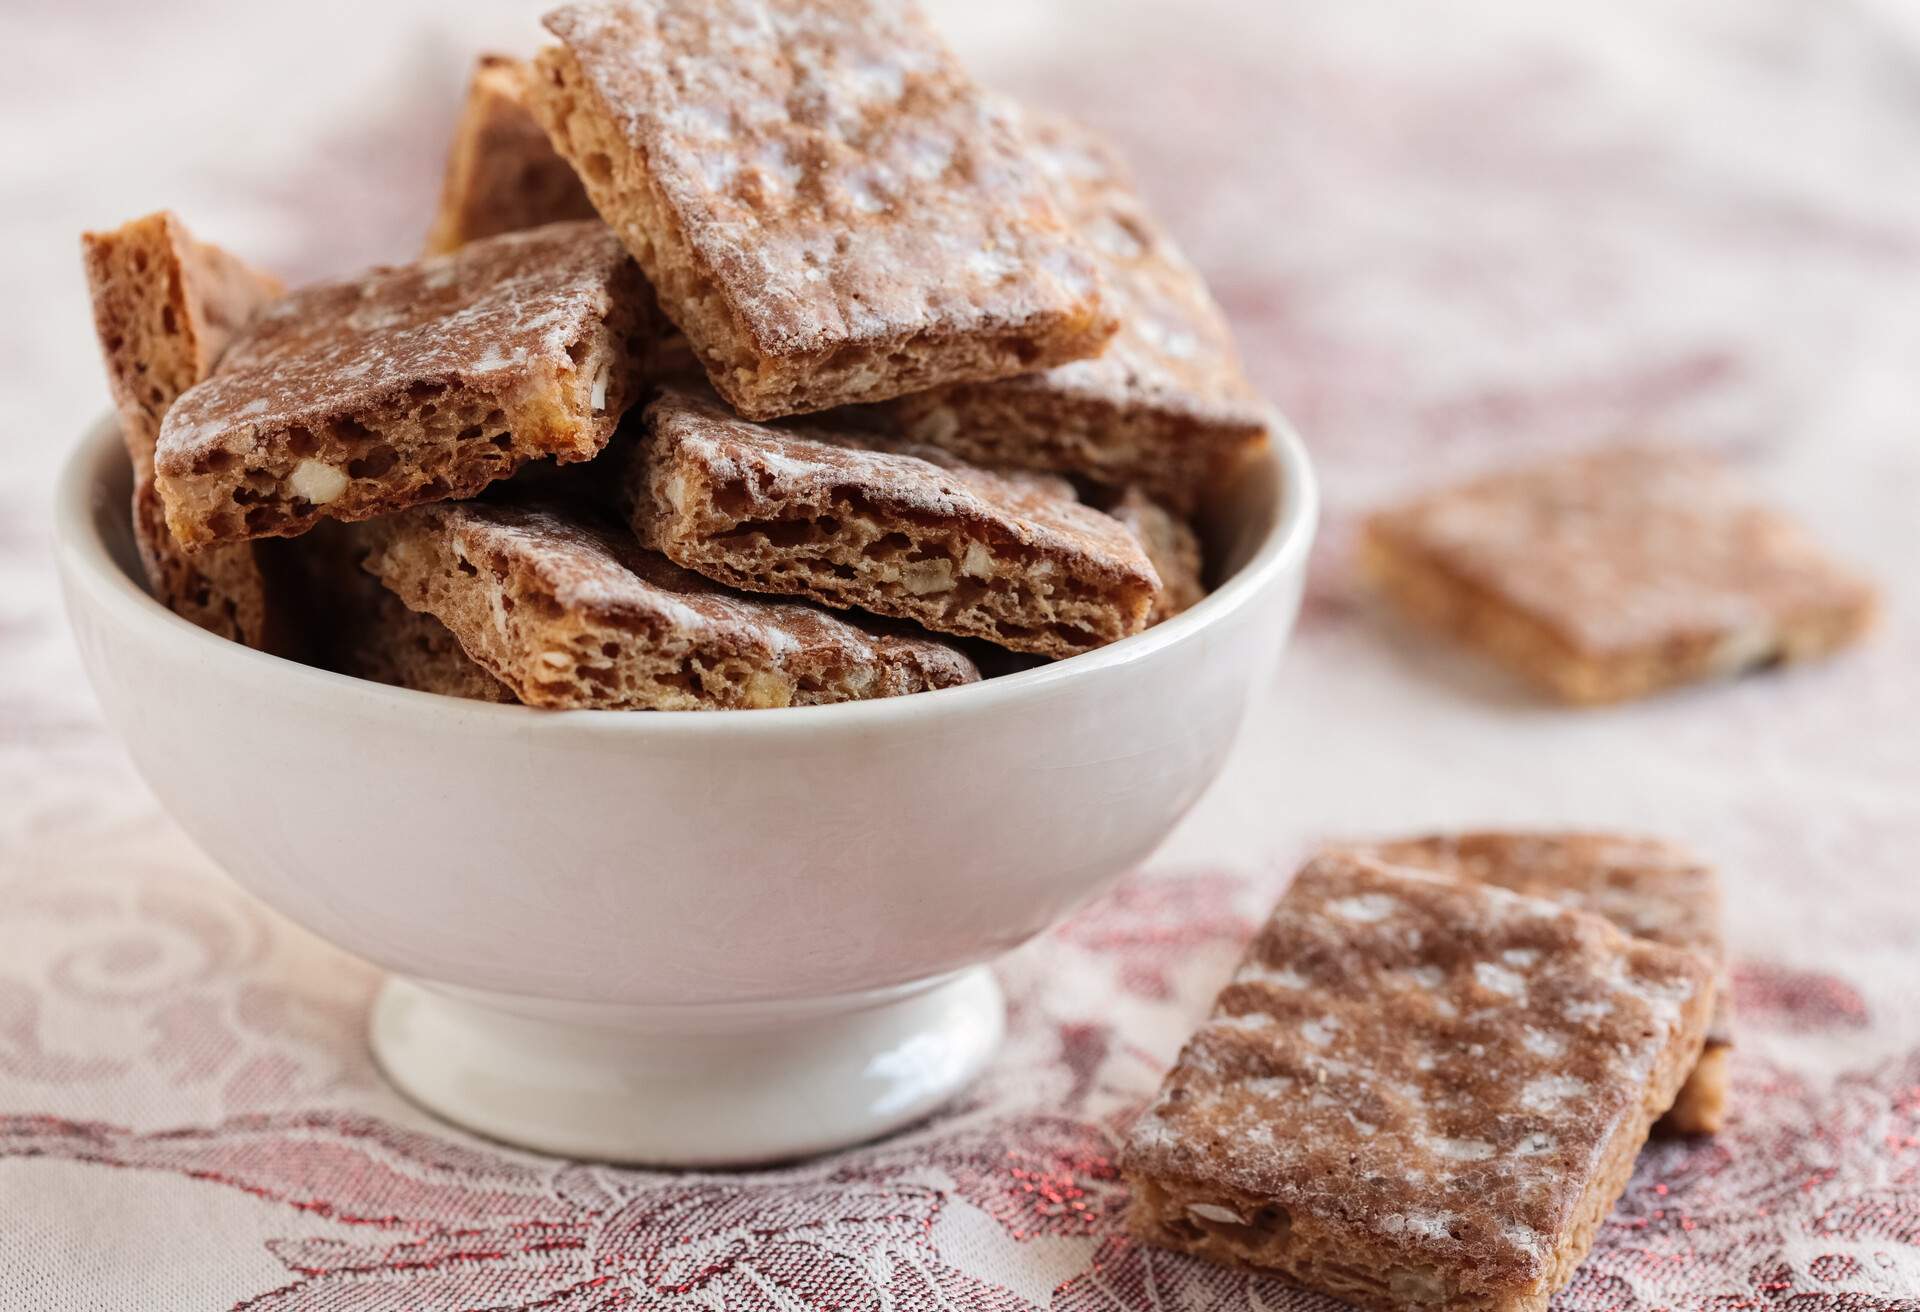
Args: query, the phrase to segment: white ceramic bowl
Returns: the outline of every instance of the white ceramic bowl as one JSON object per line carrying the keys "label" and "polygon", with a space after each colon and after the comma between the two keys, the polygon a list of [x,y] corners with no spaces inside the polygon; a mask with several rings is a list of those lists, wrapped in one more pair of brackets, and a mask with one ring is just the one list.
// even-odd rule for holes
{"label": "white ceramic bowl", "polygon": [[924,1116],[979,1071],[1001,1035],[1001,1001],[985,963],[1032,937],[1147,856],[1217,776],[1255,690],[1267,681],[1297,611],[1316,514],[1315,485],[1301,444],[1286,429],[1208,517],[1225,582],[1187,614],[1098,652],[984,683],[890,700],[816,708],[672,714],[537,711],[391,689],[259,653],[208,635],[153,602],[142,587],[128,521],[129,468],[112,425],[102,423],[72,455],[58,489],[57,554],[73,630],[103,709],[161,803],[214,860],[251,892],[320,936],[394,973],[372,1016],[373,1049],[395,1083],[429,1109],[500,1140],[572,1156],[664,1164],[737,1164],[800,1155],[866,1139]]}

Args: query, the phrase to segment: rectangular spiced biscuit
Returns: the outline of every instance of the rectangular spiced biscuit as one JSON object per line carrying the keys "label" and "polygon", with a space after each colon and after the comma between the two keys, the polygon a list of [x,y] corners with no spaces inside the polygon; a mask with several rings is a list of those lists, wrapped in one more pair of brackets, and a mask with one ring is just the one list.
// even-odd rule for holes
{"label": "rectangular spiced biscuit", "polygon": [[330,670],[390,686],[493,703],[511,703],[517,700],[506,686],[467,656],[454,635],[433,616],[412,610],[360,565],[371,546],[367,525],[323,522],[312,532],[282,545],[297,580],[313,637],[307,659]]}
{"label": "rectangular spiced biscuit", "polygon": [[1754,501],[1725,468],[1705,455],[1627,446],[1499,474],[1375,514],[1365,526],[1361,565],[1379,591],[1411,618],[1465,642],[1552,695],[1571,703],[1613,703],[1694,681],[1823,656],[1855,641],[1871,626],[1877,605],[1872,586],[1828,555],[1797,523]]}
{"label": "rectangular spiced biscuit", "polygon": [[532,72],[527,62],[494,53],[479,57],[449,154],[438,211],[425,245],[426,255],[444,254],[479,238],[542,226],[548,223],[596,218],[596,213],[571,166],[554,151],[548,137],[526,106],[526,89]]}
{"label": "rectangular spiced biscuit", "polygon": [[591,221],[552,225],[475,241],[448,255],[299,290],[273,304],[238,335],[213,375],[181,397],[161,425],[156,476],[174,534],[189,545],[304,533],[321,517],[358,521],[429,501],[468,497],[534,459],[581,461],[598,454],[633,397],[652,325],[651,303],[635,265],[605,225]]}
{"label": "rectangular spiced biscuit", "polygon": [[1578,832],[1470,832],[1367,845],[1360,850],[1384,862],[1484,882],[1601,915],[1628,934],[1692,951],[1714,963],[1718,974],[1716,1001],[1701,1057],[1661,1125],[1676,1133],[1717,1133],[1723,1126],[1729,1090],[1732,1003],[1727,981],[1719,880],[1715,870],[1679,844],[1649,838]]}
{"label": "rectangular spiced biscuit", "polygon": [[1122,326],[1100,356],[1007,380],[948,384],[877,406],[873,421],[946,448],[977,463],[1077,474],[1111,486],[1136,485],[1180,512],[1189,512],[1245,448],[1264,440],[1268,411],[1246,378],[1228,324],[1201,277],[1145,207],[1115,150],[1089,130],[1059,117],[1028,113],[1025,120],[1036,158],[1053,182],[1069,221],[1093,249],[1102,277],[1103,295]]}
{"label": "rectangular spiced biscuit", "polygon": [[630,472],[634,527],[642,540],[682,565],[739,588],[808,597],[823,604],[909,619],[937,632],[984,639],[1012,650],[1062,658],[1109,643],[1144,629],[1161,586],[1139,542],[1116,520],[1080,503],[1069,483],[1049,476],[978,469],[932,447],[822,429],[775,427],[737,419],[716,404],[670,392],[647,408],[646,433]]}
{"label": "rectangular spiced biscuit", "polygon": [[1163,622],[1191,607],[1205,596],[1202,543],[1190,524],[1135,488],[1129,488],[1106,509],[1106,513],[1127,528],[1140,543],[1161,582],[1161,589],[1149,617],[1149,626]]}
{"label": "rectangular spiced biscuit", "polygon": [[1637,1152],[1699,1054],[1714,995],[1714,966],[1694,953],[1626,936],[1600,917],[1486,885],[1393,867],[1354,853],[1327,853],[1303,868],[1127,1140],[1121,1164],[1135,1191],[1130,1223],[1142,1238],[1226,1264],[1268,1271],[1365,1308],[1540,1312],[1588,1252],[1597,1226],[1625,1187]]}
{"label": "rectangular spiced biscuit", "polygon": [[811,705],[900,695],[975,681],[979,672],[959,650],[931,638],[850,620],[801,603],[736,595],[642,548],[630,535],[564,509],[469,502],[419,507],[367,526],[373,548],[365,567],[412,608],[430,613],[454,633],[467,653],[529,705],[556,708],[694,710]]}
{"label": "rectangular spiced biscuit", "polygon": [[370,681],[439,695],[509,705],[518,701],[510,688],[467,655],[452,632],[432,615],[412,610],[395,595],[375,583],[367,609],[353,618],[352,645],[341,649],[336,669]]}
{"label": "rectangular spiced biscuit", "polygon": [[195,239],[176,215],[163,211],[132,221],[115,230],[83,234],[82,248],[99,342],[135,477],[131,511],[135,539],[150,589],[159,601],[201,628],[255,648],[278,651],[290,646],[290,619],[252,545],[223,546],[190,553],[170,533],[153,479],[155,447],[162,420],[178,397],[210,374],[236,332],[283,291],[279,282],[218,247]]}
{"label": "rectangular spiced biscuit", "polygon": [[1069,228],[1010,116],[974,86],[910,0],[640,0],[632,5],[576,5],[557,10],[544,21],[561,43],[539,55],[529,102],[559,151],[575,166],[602,217],[622,234],[720,395],[741,415],[764,419],[889,397],[956,381],[1010,376],[1099,353],[1116,325],[1103,306],[1091,256]]}

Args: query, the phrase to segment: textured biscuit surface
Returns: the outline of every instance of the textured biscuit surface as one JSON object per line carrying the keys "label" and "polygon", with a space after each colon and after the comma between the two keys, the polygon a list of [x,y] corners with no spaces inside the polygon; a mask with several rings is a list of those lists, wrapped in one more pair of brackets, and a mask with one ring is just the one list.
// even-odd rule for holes
{"label": "textured biscuit surface", "polygon": [[342,651],[340,671],[387,685],[467,699],[497,703],[513,703],[518,700],[507,686],[469,657],[450,630],[430,614],[414,611],[392,593],[376,584],[369,595],[368,610],[356,618],[354,645]]}
{"label": "textured biscuit surface", "polygon": [[167,526],[164,506],[150,476],[136,474],[130,508],[136,548],[152,595],[172,611],[209,632],[254,648],[288,656],[297,655],[303,639],[296,613],[298,603],[285,592],[283,562],[275,559],[274,544],[256,543],[215,544],[192,552],[180,545]]}
{"label": "textured biscuit surface", "polygon": [[371,545],[366,525],[326,522],[295,541],[281,544],[296,577],[314,637],[307,658],[333,671],[397,687],[488,702],[509,703],[517,700],[506,686],[467,656],[454,635],[433,616],[412,610],[360,566]]}
{"label": "textured biscuit surface", "polygon": [[318,518],[364,519],[428,501],[472,495],[532,459],[585,460],[600,452],[633,394],[651,324],[651,304],[631,259],[604,225],[592,221],[555,225],[478,240],[449,255],[296,291],[268,308],[236,338],[214,375],[182,396],[161,425],[157,477],[174,534],[190,544],[306,532]]}
{"label": "textured biscuit surface", "polygon": [[1579,832],[1484,832],[1428,836],[1367,846],[1363,851],[1382,861],[1480,881],[1603,916],[1627,934],[1694,952],[1715,964],[1718,977],[1715,1008],[1706,1033],[1706,1050],[1662,1125],[1681,1133],[1711,1133],[1720,1130],[1727,1097],[1726,1049],[1731,1045],[1731,998],[1727,983],[1720,885],[1716,871],[1680,844],[1645,837]]}
{"label": "textured biscuit surface", "polygon": [[181,394],[208,376],[238,330],[281,291],[280,283],[217,247],[195,240],[175,215],[161,211],[108,231],[83,234],[82,245],[98,337],[135,478],[131,512],[136,543],[151,590],[163,604],[202,628],[257,648],[279,650],[288,645],[288,623],[253,547],[239,544],[189,554],[171,535],[153,479],[155,445],[163,416]]}
{"label": "textured biscuit surface", "polygon": [[438,212],[424,248],[427,255],[444,254],[476,239],[557,222],[595,218],[595,212],[571,166],[555,152],[545,133],[527,108],[525,92],[532,71],[525,61],[488,53],[479,58],[450,150]]}
{"label": "textured biscuit surface", "polygon": [[1136,485],[1179,510],[1193,510],[1200,494],[1242,449],[1265,436],[1268,413],[1244,375],[1227,321],[1198,274],[1143,204],[1126,169],[1110,146],[1088,130],[1061,118],[1027,113],[1029,137],[1072,223],[1096,253],[1107,301],[1122,327],[1101,356],[1010,379],[937,388],[887,403],[876,411],[879,421],[980,463],[1073,473],[1115,486]]}
{"label": "textured biscuit surface", "polygon": [[1697,454],[1627,447],[1500,474],[1375,515],[1366,526],[1362,563],[1380,590],[1414,618],[1451,633],[1566,701],[1615,702],[1686,682],[1824,655],[1857,639],[1871,624],[1876,604],[1872,587],[1827,555],[1796,523],[1754,501],[1719,463]]}
{"label": "textured biscuit surface", "polygon": [[412,608],[429,612],[451,629],[467,653],[532,706],[683,710],[809,705],[898,695],[974,681],[979,673],[959,651],[935,640],[850,621],[804,604],[738,596],[644,549],[630,535],[558,508],[462,503],[420,507],[367,526],[374,548],[365,566]]}
{"label": "textured biscuit surface", "polygon": [[1136,488],[1128,488],[1106,511],[1132,533],[1141,545],[1161,581],[1161,590],[1150,613],[1149,625],[1159,623],[1191,607],[1206,595],[1203,573],[1203,547],[1191,525]]}
{"label": "textured biscuit surface", "polygon": [[1065,224],[1013,121],[968,79],[910,0],[641,0],[629,6],[571,6],[545,19],[562,44],[540,55],[529,103],[562,154],[574,164],[602,216],[621,232],[722,396],[742,415],[761,419],[880,399],[952,381],[1008,376],[1097,353],[1116,326],[1101,304],[1092,258]]}
{"label": "textured biscuit surface", "polygon": [[1303,869],[1129,1137],[1122,1163],[1136,1190],[1132,1222],[1142,1237],[1220,1261],[1270,1270],[1362,1306],[1539,1309],[1571,1274],[1630,1173],[1635,1154],[1699,1053],[1713,997],[1713,966],[1693,953],[1628,937],[1599,917],[1493,887],[1388,866],[1355,853],[1325,853]]}
{"label": "textured biscuit surface", "polygon": [[1139,542],[1116,520],[1080,503],[1067,482],[1049,476],[981,470],[936,449],[826,430],[773,427],[738,419],[711,402],[671,392],[651,405],[632,477],[635,528],[642,540],[687,567],[739,588],[809,597],[825,604],[911,619],[934,631],[986,639],[1009,649],[1056,657],[1072,655],[1138,632],[1146,623],[1160,584]]}

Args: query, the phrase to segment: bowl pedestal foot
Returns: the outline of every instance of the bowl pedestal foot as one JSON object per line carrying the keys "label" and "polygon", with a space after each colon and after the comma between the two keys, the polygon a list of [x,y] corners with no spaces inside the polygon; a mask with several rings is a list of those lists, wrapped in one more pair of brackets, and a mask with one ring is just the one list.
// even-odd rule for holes
{"label": "bowl pedestal foot", "polygon": [[419,1105],[457,1125],[512,1145],[570,1157],[655,1166],[720,1166],[775,1162],[857,1144],[912,1123],[950,1099],[983,1068],[1003,1035],[1004,1003],[989,970],[980,966],[934,982],[792,1006],[744,1004],[699,1008],[630,1008],[544,1002],[390,978],[372,1010],[373,1053],[392,1082]]}

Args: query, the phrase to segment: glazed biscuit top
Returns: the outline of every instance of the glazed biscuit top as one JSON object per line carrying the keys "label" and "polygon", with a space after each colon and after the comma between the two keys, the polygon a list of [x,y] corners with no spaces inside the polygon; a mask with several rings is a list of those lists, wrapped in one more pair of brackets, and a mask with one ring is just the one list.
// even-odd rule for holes
{"label": "glazed biscuit top", "polygon": [[[1650,838],[1592,833],[1477,832],[1415,839],[1370,846],[1364,852],[1387,863],[1473,879],[1601,915],[1629,934],[1696,952],[1724,968],[1721,899],[1717,874],[1682,845]],[[1717,1042],[1731,1041],[1723,979],[1722,997],[1708,1035]]]}
{"label": "glazed biscuit top", "polygon": [[1369,846],[1364,852],[1388,863],[1466,877],[1599,914],[1631,934],[1719,959],[1722,953],[1719,883],[1712,869],[1683,846],[1659,839],[1590,833],[1471,832],[1457,835],[1435,836]]}
{"label": "glazed biscuit top", "polygon": [[1597,1174],[1610,1137],[1635,1117],[1654,1069],[1676,1060],[1675,1040],[1711,995],[1712,968],[1695,954],[1627,938],[1600,918],[1495,888],[1398,869],[1348,852],[1318,857],[1300,873],[1150,1107],[1130,1131],[1128,1170],[1201,1188],[1216,1186],[1368,1233],[1376,1243],[1449,1270],[1472,1269],[1487,1287],[1523,1285],[1541,1277]]}
{"label": "glazed biscuit top", "polygon": [[1735,646],[1765,644],[1779,624],[1810,609],[1871,604],[1868,585],[1833,561],[1796,523],[1754,502],[1723,465],[1701,454],[1627,446],[1490,477],[1375,516],[1369,530],[1397,550],[1418,554],[1463,581],[1540,620],[1581,651],[1628,651],[1679,638],[1721,639]]}
{"label": "glazed biscuit top", "polygon": [[1094,395],[1121,405],[1142,400],[1204,420],[1214,419],[1252,426],[1265,424],[1266,410],[1245,375],[1228,324],[1199,274],[1142,205],[1129,172],[1114,150],[1093,132],[1063,117],[1027,112],[1023,120],[1036,159],[1052,183],[1070,223],[1093,250],[1103,278],[1103,295],[1122,326],[1101,356],[1062,365],[1019,383]]}
{"label": "glazed biscuit top", "polygon": [[568,6],[546,19],[649,172],[677,223],[759,351],[782,356],[847,342],[881,344],[922,333],[961,334],[1089,308],[1098,286],[1091,258],[1070,234],[1006,112],[986,101],[911,2],[898,0],[640,0],[632,5]]}
{"label": "glazed biscuit top", "polygon": [[[1070,482],[1047,475],[980,469],[933,447],[908,441],[807,426],[772,426],[739,419],[712,402],[671,392],[648,408],[648,428],[660,456],[694,462],[709,480],[740,488],[747,498],[744,519],[771,518],[782,503],[821,504],[850,492],[875,510],[916,519],[951,519],[979,529],[985,542],[1093,559],[1152,588],[1159,584],[1137,540],[1119,521],[1080,502]],[[671,506],[677,493],[671,481],[661,491]]]}
{"label": "glazed biscuit top", "polygon": [[237,336],[212,377],[184,394],[166,416],[160,440],[162,470],[185,473],[194,456],[232,441],[250,444],[255,430],[273,430],[391,405],[419,385],[467,385],[502,394],[537,377],[573,367],[568,352],[611,308],[611,285],[630,259],[617,237],[596,220],[559,224],[488,238],[449,254],[298,290],[271,304]]}
{"label": "glazed biscuit top", "polygon": [[510,571],[525,571],[565,614],[579,614],[625,626],[637,625],[697,644],[713,643],[751,651],[773,659],[837,654],[850,664],[863,664],[885,653],[910,654],[930,668],[950,670],[956,682],[979,677],[970,660],[944,642],[906,632],[870,631],[812,606],[769,598],[739,596],[648,551],[623,532],[603,528],[555,507],[468,502],[436,504],[402,512],[420,526],[444,533],[464,558],[497,562]]}

